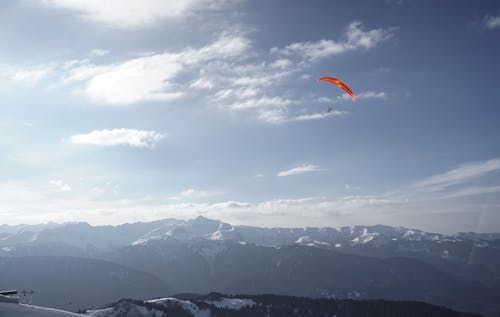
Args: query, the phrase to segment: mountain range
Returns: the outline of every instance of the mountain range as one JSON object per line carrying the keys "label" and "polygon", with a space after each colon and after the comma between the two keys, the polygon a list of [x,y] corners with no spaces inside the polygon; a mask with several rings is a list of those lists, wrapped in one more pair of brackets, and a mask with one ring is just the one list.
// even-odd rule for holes
{"label": "mountain range", "polygon": [[[233,225],[216,220],[200,217],[190,220],[167,219],[151,222],[127,224],[118,226],[92,226],[86,223],[51,224],[32,226],[0,226],[0,273],[9,268],[9,288],[37,288],[38,297],[46,305],[69,309],[95,307],[124,297],[143,299],[183,292],[207,293],[211,292],[255,294],[269,293],[287,295],[343,299],[368,299],[417,300],[450,307],[458,310],[478,312],[490,315],[500,312],[500,233],[462,233],[446,235],[399,227],[378,226],[359,226],[336,228],[265,228]],[[74,295],[71,304],[54,293],[54,288],[61,290],[61,285],[55,285],[46,273],[23,267],[22,263],[33,263],[38,267],[59,267],[60,272],[69,272],[63,280],[83,283],[84,289],[91,289],[94,282],[91,272],[101,272],[96,279],[105,284],[112,285],[101,300],[100,295],[81,303]],[[28,271],[34,273],[22,283],[15,284]],[[0,286],[5,283],[3,273],[0,277]],[[112,276],[120,276],[120,285]],[[74,266],[82,268],[70,273]],[[132,283],[138,287],[126,287]],[[10,263],[18,260],[20,265]]]}

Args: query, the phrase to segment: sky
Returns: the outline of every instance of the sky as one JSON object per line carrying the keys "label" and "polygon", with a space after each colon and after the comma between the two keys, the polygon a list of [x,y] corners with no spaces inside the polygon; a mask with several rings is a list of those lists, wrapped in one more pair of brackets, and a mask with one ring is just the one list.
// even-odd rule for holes
{"label": "sky", "polygon": [[[7,224],[85,221],[95,225],[157,220],[163,218],[190,219],[200,215],[236,224],[291,227],[387,224],[450,234],[459,231],[500,232],[500,79],[500,3],[496,1],[438,1],[390,0],[367,1],[133,0],[20,0],[0,2],[0,223]],[[326,76],[343,79],[358,96],[354,102],[340,88],[317,79]]]}

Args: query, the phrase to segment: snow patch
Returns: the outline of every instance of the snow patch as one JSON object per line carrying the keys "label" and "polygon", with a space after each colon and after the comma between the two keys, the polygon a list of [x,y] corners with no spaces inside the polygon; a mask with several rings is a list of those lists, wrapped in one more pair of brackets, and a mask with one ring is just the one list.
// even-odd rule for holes
{"label": "snow patch", "polygon": [[147,302],[151,303],[160,304],[166,306],[170,303],[175,303],[179,305],[190,312],[194,317],[211,317],[211,314],[209,310],[201,309],[197,306],[191,302],[186,300],[180,300],[175,298],[167,297],[168,298],[163,298],[151,300],[147,301]]}
{"label": "snow patch", "polygon": [[213,232],[210,237],[209,239],[212,240],[223,240],[224,238],[224,236],[220,230],[216,230],[218,231]]}
{"label": "snow patch", "polygon": [[303,236],[299,238],[293,243],[300,245],[313,247],[324,246],[331,246],[331,244],[327,242],[313,240],[310,236]]}
{"label": "snow patch", "polygon": [[114,308],[111,307],[109,308],[94,310],[88,310],[86,314],[94,317],[105,317],[112,316]]}

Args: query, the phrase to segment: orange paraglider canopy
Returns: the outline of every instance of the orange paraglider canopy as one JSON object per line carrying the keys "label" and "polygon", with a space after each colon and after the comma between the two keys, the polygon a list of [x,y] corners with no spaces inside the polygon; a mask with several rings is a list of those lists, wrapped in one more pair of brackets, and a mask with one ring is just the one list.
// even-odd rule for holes
{"label": "orange paraglider canopy", "polygon": [[339,79],[331,77],[323,77],[319,79],[319,80],[327,82],[334,84],[342,89],[348,94],[350,95],[353,101],[354,101],[356,97],[354,93],[349,87],[349,86]]}

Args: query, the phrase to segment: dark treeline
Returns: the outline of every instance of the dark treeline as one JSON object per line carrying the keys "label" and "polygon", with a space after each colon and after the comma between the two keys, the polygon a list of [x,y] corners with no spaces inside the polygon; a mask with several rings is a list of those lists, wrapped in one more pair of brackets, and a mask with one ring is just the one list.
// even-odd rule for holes
{"label": "dark treeline", "polygon": [[315,317],[325,317],[329,316],[342,317],[416,317],[424,316],[431,317],[466,317],[481,316],[477,314],[462,313],[443,307],[420,302],[402,301],[370,300],[345,300],[323,299],[314,299],[302,297],[296,297],[272,295],[253,295],[251,296],[234,296],[237,298],[245,298],[254,300],[257,304],[256,305],[244,307],[239,310],[234,310],[222,308],[215,308],[201,300],[193,301],[200,308],[205,307],[210,309],[213,317],[240,317],[263,316],[284,317],[288,316]]}

